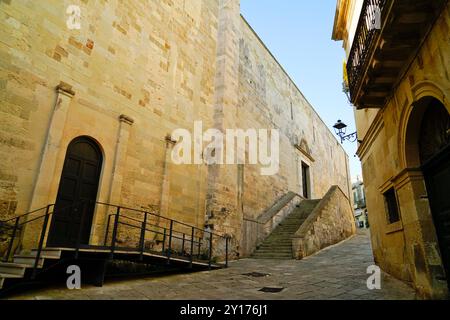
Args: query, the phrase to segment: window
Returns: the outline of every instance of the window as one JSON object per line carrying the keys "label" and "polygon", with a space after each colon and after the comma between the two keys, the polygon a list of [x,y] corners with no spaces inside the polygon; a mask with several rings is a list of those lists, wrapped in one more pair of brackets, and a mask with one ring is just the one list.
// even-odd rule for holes
{"label": "window", "polygon": [[294,120],[293,105],[291,101],[290,105],[291,115],[291,120]]}
{"label": "window", "polygon": [[396,193],[394,188],[389,189],[384,195],[385,199],[387,212],[388,216],[388,222],[391,224],[395,223],[400,221],[400,218],[398,205]]}

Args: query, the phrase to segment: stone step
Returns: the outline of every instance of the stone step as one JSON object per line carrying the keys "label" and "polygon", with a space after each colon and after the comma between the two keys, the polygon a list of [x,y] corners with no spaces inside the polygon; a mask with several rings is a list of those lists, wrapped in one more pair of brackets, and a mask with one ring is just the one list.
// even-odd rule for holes
{"label": "stone step", "polygon": [[22,276],[14,274],[6,273],[0,273],[0,289],[2,289],[5,282],[5,280],[10,279],[21,279],[22,277]]}
{"label": "stone step", "polygon": [[268,237],[265,241],[276,240],[292,240],[292,239],[295,234],[291,233],[293,234],[273,234]]}
{"label": "stone step", "polygon": [[292,248],[292,240],[296,233],[312,211],[321,200],[305,200],[283,221],[279,224],[253,254],[252,257],[256,259],[277,259],[281,260],[286,259],[293,259]]}
{"label": "stone step", "polygon": [[4,262],[0,262],[0,273],[3,274],[12,274],[17,275],[23,277],[25,273],[27,266],[27,265],[20,264],[14,263]]}
{"label": "stone step", "polygon": [[292,253],[279,254],[269,253],[256,253],[252,256],[255,257],[268,257],[272,258],[281,257],[279,258],[283,257],[292,258]]}
{"label": "stone step", "polygon": [[281,245],[285,246],[292,245],[292,241],[291,239],[288,239],[284,240],[280,240],[266,241],[260,246],[267,245]]}
{"label": "stone step", "polygon": [[285,251],[281,251],[265,250],[267,251],[261,250],[259,250],[254,253],[256,255],[271,255],[275,252],[277,252],[276,256],[277,255],[279,255],[292,256],[292,250]]}
{"label": "stone step", "polygon": [[280,246],[274,245],[272,246],[263,246],[258,248],[258,251],[277,250],[286,251],[288,251],[292,250],[292,246]]}
{"label": "stone step", "polygon": [[285,231],[279,232],[275,232],[270,235],[271,236],[276,236],[274,235],[283,236],[289,236],[296,235],[294,234],[298,231],[296,230],[294,231],[287,232]]}
{"label": "stone step", "polygon": [[268,241],[264,242],[261,246],[267,245],[270,246],[275,246],[279,245],[284,246],[291,246],[292,244],[292,240],[290,239],[286,239],[288,240],[279,241],[281,240]]}
{"label": "stone step", "polygon": [[291,231],[295,230],[295,231],[299,229],[301,227],[302,223],[297,223],[299,224],[291,225],[281,225],[277,227],[274,231],[274,232],[282,230],[287,230]]}
{"label": "stone step", "polygon": [[300,226],[292,227],[284,227],[284,226],[281,228],[277,228],[279,229],[274,230],[274,232],[295,232],[302,226],[298,225]]}
{"label": "stone step", "polygon": [[279,229],[288,228],[290,229],[294,228],[298,228],[303,223],[294,223],[292,224],[287,225],[287,224],[278,225],[275,230]]}
{"label": "stone step", "polygon": [[[34,267],[36,261],[36,257],[32,255],[15,255],[13,259],[13,262],[19,264],[26,265],[29,267]],[[51,257],[44,255],[46,256],[41,256],[38,263],[38,268],[42,268],[44,263],[45,259],[56,259]]]}
{"label": "stone step", "polygon": [[275,246],[265,246],[261,247],[256,251],[264,251],[271,250],[272,252],[275,251],[290,251],[292,250],[292,246],[277,246],[273,245]]}
{"label": "stone step", "polygon": [[[48,259],[59,259],[61,258],[62,250],[54,248],[43,248],[41,252],[41,256],[44,256]],[[33,256],[36,257],[38,249],[34,249],[30,251],[32,252],[22,252],[21,255]]]}
{"label": "stone step", "polygon": [[252,257],[252,258],[257,259],[292,259],[292,254],[283,254],[279,255],[267,254],[254,254]]}
{"label": "stone step", "polygon": [[291,254],[292,253],[292,249],[289,250],[279,251],[272,250],[274,251],[266,250],[258,250],[253,253],[258,254],[281,255]]}
{"label": "stone step", "polygon": [[261,249],[283,249],[292,248],[292,244],[291,243],[287,244],[281,244],[281,245],[276,243],[273,243],[269,244],[265,244],[259,247]]}

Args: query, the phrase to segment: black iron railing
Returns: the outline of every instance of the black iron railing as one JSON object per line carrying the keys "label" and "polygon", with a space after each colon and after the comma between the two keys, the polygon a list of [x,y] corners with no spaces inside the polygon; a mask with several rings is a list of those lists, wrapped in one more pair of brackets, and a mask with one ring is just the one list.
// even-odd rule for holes
{"label": "black iron railing", "polygon": [[[99,202],[82,201],[60,209],[55,209],[55,205],[50,205],[6,221],[0,221],[0,234],[9,236],[8,248],[3,260],[7,262],[12,261],[15,252],[25,247],[35,250],[36,254],[32,277],[36,276],[43,249],[50,247],[60,247],[52,243],[50,234],[52,219],[56,214],[65,214],[69,217],[71,226],[76,225],[76,240],[60,246],[75,251],[75,258],[77,259],[81,249],[100,249],[109,251],[110,260],[118,252],[128,252],[137,253],[138,259],[142,261],[145,254],[150,254],[164,257],[169,265],[173,259],[184,260],[191,266],[196,262],[207,264],[211,268],[213,264],[228,267],[229,238],[214,233],[209,231],[147,211]],[[92,239],[85,241],[85,222],[93,212],[104,214],[106,222],[102,225],[96,222],[95,228],[103,230],[103,236],[103,240],[99,243]],[[73,213],[73,209],[81,210],[81,217],[75,220],[67,213]]]}
{"label": "black iron railing", "polygon": [[380,28],[384,20],[386,9],[393,0],[364,0],[362,9],[352,46],[347,63],[348,84],[352,99],[354,99],[356,91],[364,74],[368,61],[369,56],[372,46],[376,39],[376,35],[379,34]]}

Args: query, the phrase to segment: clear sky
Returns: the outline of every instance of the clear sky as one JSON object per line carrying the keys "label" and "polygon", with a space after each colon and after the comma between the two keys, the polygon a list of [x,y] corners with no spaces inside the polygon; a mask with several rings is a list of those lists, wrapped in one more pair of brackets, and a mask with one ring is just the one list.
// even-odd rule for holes
{"label": "clear sky", "polygon": [[[241,0],[241,11],[243,15],[288,73],[331,130],[339,118],[349,126],[347,133],[355,132],[353,109],[342,91],[343,73],[343,64],[345,53],[342,47],[342,43],[331,40],[336,4],[336,0],[322,0],[318,1],[302,0]],[[361,167],[358,157],[354,157],[358,143],[345,142],[344,147],[349,156],[352,176],[352,180],[356,180],[357,175],[361,175]]]}

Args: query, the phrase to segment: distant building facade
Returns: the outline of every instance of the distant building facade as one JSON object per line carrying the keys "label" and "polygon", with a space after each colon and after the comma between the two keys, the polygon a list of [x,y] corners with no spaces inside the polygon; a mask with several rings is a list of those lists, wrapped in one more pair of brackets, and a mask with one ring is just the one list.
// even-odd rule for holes
{"label": "distant building facade", "polygon": [[447,0],[419,0],[415,1],[381,0],[338,0],[333,33],[333,40],[342,40],[347,55],[345,88],[354,106],[358,137],[361,142],[357,153],[362,162],[373,249],[375,260],[384,270],[400,279],[412,283],[422,296],[432,298],[447,298],[450,279],[450,104],[450,40],[450,6]]}
{"label": "distant building facade", "polygon": [[364,183],[359,179],[352,184],[353,198],[354,209],[355,221],[358,228],[369,228],[368,213],[366,205],[366,198],[364,188]]}

